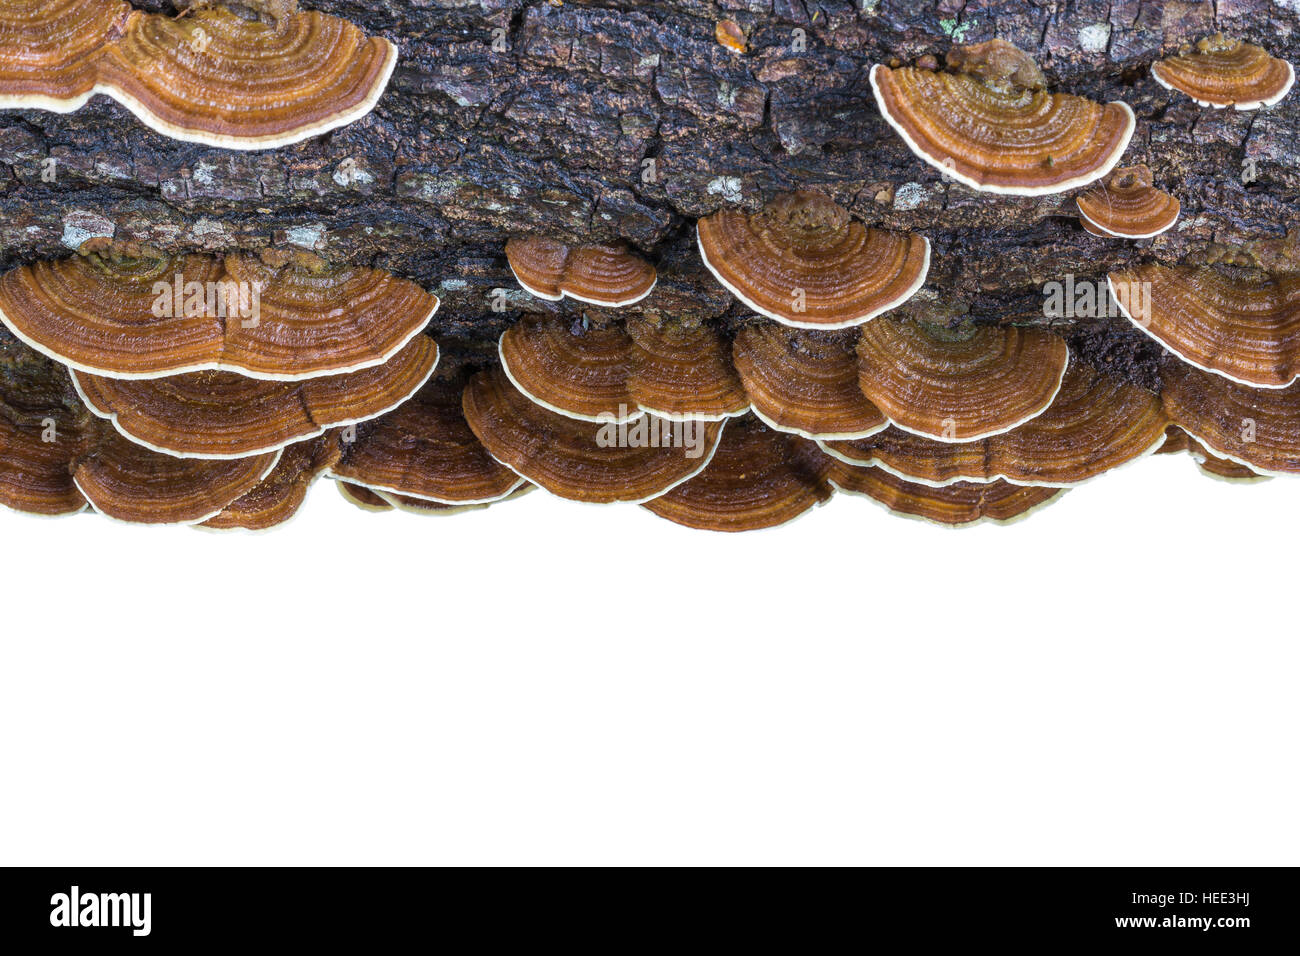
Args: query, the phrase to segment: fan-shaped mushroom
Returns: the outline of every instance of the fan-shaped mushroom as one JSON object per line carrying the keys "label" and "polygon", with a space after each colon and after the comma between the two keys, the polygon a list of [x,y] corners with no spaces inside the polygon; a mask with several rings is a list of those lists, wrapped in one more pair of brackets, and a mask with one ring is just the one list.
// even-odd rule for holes
{"label": "fan-shaped mushroom", "polygon": [[152,378],[206,370],[225,370],[264,380],[295,380],[345,373],[384,364],[419,334],[438,307],[438,300],[415,284],[374,269],[283,266],[275,269],[250,256],[235,254],[223,260],[205,256],[126,255],[116,250],[21,266],[0,277],[0,320],[30,346],[79,371],[116,378]]}
{"label": "fan-shaped mushroom", "polygon": [[122,0],[6,0],[0,11],[0,109],[35,108],[68,113],[82,106],[95,92],[98,58],[111,38],[125,28],[128,18],[133,15],[130,5]]}
{"label": "fan-shaped mushroom", "polygon": [[751,401],[755,414],[771,427],[812,439],[847,439],[868,437],[889,425],[884,415],[864,396],[858,385],[858,370],[851,336],[830,332],[793,331],[767,322],[741,328],[734,341],[734,362]]}
{"label": "fan-shaped mushroom", "polygon": [[1180,203],[1176,198],[1154,187],[1150,169],[1144,165],[1117,169],[1106,177],[1102,186],[1093,188],[1077,197],[1076,201],[1085,229],[1096,235],[1134,239],[1149,238],[1165,232],[1175,224],[1180,212]]}
{"label": "fan-shaped mushroom", "polygon": [[1258,389],[1249,387],[1177,362],[1169,362],[1163,370],[1162,398],[1170,419],[1214,456],[1244,465],[1261,475],[1300,474],[1300,382],[1285,389]]}
{"label": "fan-shaped mushroom", "polygon": [[375,492],[449,506],[491,503],[511,495],[525,484],[524,479],[491,457],[468,426],[462,410],[462,379],[429,381],[413,399],[379,419],[358,429],[357,439],[348,445],[341,461],[332,468],[332,476]]}
{"label": "fan-shaped mushroom", "polygon": [[1138,387],[1114,380],[1081,363],[1071,362],[1056,398],[1045,412],[1013,430],[976,441],[957,443],[934,441],[892,428],[859,442],[822,442],[823,449],[846,463],[861,466],[877,466],[913,482],[939,487],[961,481],[986,482],[1003,479],[1016,484],[1069,487],[1155,451],[1163,442],[1167,420],[1158,398]]}
{"label": "fan-shaped mushroom", "polygon": [[1191,437],[1179,427],[1171,425],[1166,432],[1166,440],[1156,452],[1161,455],[1183,453],[1188,454],[1203,473],[1215,479],[1234,483],[1255,483],[1271,480],[1271,476],[1260,473],[1245,465],[1213,455],[1200,443]]}
{"label": "fan-shaped mushroom", "polygon": [[823,474],[831,462],[812,442],[768,428],[757,419],[747,416],[728,423],[709,466],[695,476],[642,506],[669,521],[703,530],[737,532],[783,525],[831,499],[833,493]]}
{"label": "fan-shaped mushroom", "polygon": [[296,382],[259,381],[228,372],[202,372],[149,380],[121,380],[73,372],[74,385],[87,407],[136,443],[169,455],[190,458],[227,459],[261,454],[321,434],[328,428],[361,422],[388,412],[414,395],[431,376],[438,361],[438,348],[431,338],[420,336],[384,365],[347,374]]}
{"label": "fan-shaped mushroom", "polygon": [[627,387],[631,366],[632,341],[618,325],[588,328],[553,317],[526,315],[502,334],[498,348],[502,368],[516,388],[537,404],[562,415],[587,421],[630,420],[643,414]]}
{"label": "fan-shaped mushroom", "polygon": [[760,213],[750,215],[734,210],[722,210],[697,222],[698,245],[704,262],[719,282],[752,310],[793,327],[833,329],[859,325],[911,298],[923,285],[929,269],[930,245],[925,237],[898,234],[867,227],[851,218],[847,211],[819,192],[804,190],[775,197]]}
{"label": "fan-shaped mushroom", "polygon": [[264,480],[226,507],[215,517],[203,523],[202,527],[215,530],[234,530],[263,531],[284,524],[296,515],[313,483],[339,460],[342,451],[339,433],[331,432],[311,440],[288,446],[281,455],[277,464]]}
{"label": "fan-shaped mushroom", "polygon": [[894,513],[922,519],[950,527],[970,527],[987,522],[1004,524],[1016,521],[1058,499],[1065,492],[1062,488],[1018,485],[999,480],[986,483],[957,482],[940,488],[913,482],[875,467],[854,467],[837,460],[827,470],[828,481],[839,491],[868,497]]}
{"label": "fan-shaped mushroom", "polygon": [[533,296],[555,302],[566,296],[587,303],[609,307],[621,307],[635,303],[649,295],[656,282],[656,269],[621,244],[573,246],[554,240],[536,237],[508,240],[506,250],[509,265],[519,284]]}
{"label": "fan-shaped mushroom", "polygon": [[1300,276],[1287,275],[1232,278],[1211,268],[1177,267],[1148,264],[1111,273],[1107,280],[1123,315],[1184,362],[1254,388],[1286,388],[1300,376]]}
{"label": "fan-shaped mushroom", "polygon": [[858,344],[858,384],[863,392],[898,428],[941,441],[959,442],[970,441],[1009,431],[1042,414],[1052,403],[1060,389],[1070,355],[1064,339],[1048,331],[1011,326],[969,325],[955,329],[886,317],[863,328]]}
{"label": "fan-shaped mushroom", "polygon": [[387,500],[377,493],[363,486],[341,481],[335,482],[342,497],[350,503],[362,510],[374,512],[386,512],[394,510],[394,506]]}
{"label": "fan-shaped mushroom", "polygon": [[661,418],[673,420],[719,420],[743,414],[751,405],[743,385],[732,364],[728,343],[713,326],[689,325],[681,322],[634,317],[628,320],[626,330],[632,342],[631,369],[627,383],[628,391],[640,409]]}
{"label": "fan-shaped mushroom", "polygon": [[1135,129],[1135,116],[1127,104],[1118,101],[1102,105],[1082,97],[1043,91],[1041,73],[1025,68],[1025,55],[1003,41],[996,40],[950,51],[947,63],[959,73],[875,65],[869,76],[880,112],[916,155],[950,177],[976,190],[1013,195],[1039,195],[1063,192],[1097,180],[1117,165]]}
{"label": "fan-shaped mushroom", "polygon": [[71,432],[66,426],[61,429],[57,420],[51,418],[46,426],[34,421],[25,425],[10,421],[0,407],[0,506],[24,513],[51,517],[75,514],[85,510],[87,503],[76,487],[69,469],[69,460],[73,453],[67,439],[60,440]]}
{"label": "fan-shaped mushroom", "polygon": [[371,111],[386,87],[397,60],[397,48],[384,38],[368,37],[349,22],[314,11],[300,11],[272,22],[244,18],[223,6],[204,5],[179,18],[161,14],[131,16],[122,37],[106,47],[98,67],[98,89],[111,95],[152,129],[171,138],[231,149],[274,149],[353,123]]}
{"label": "fan-shaped mushroom", "polygon": [[1231,106],[1240,111],[1274,105],[1284,97],[1294,84],[1294,68],[1286,61],[1272,57],[1261,47],[1217,34],[1198,41],[1194,49],[1153,63],[1151,69],[1152,76],[1161,86],[1187,94],[1201,106],[1217,108]]}
{"label": "fan-shaped mushroom", "polygon": [[669,422],[646,414],[632,423],[590,423],[569,418],[540,407],[516,390],[499,366],[476,375],[464,390],[463,407],[468,424],[492,456],[528,480],[561,497],[595,503],[629,502],[638,503],[654,498],[699,473],[710,461],[722,430],[723,422]]}

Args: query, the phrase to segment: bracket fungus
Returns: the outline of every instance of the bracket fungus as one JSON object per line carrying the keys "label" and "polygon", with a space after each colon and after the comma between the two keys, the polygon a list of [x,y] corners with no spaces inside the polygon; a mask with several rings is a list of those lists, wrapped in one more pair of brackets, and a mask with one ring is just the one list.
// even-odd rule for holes
{"label": "bracket fungus", "polygon": [[7,0],[0,9],[0,109],[34,108],[68,113],[82,106],[95,92],[98,59],[105,45],[121,33],[133,11],[125,0]]}
{"label": "bracket fungus", "polygon": [[363,486],[340,480],[335,482],[341,496],[347,501],[362,510],[376,513],[392,511],[394,507],[390,502],[379,494]]}
{"label": "bracket fungus", "polygon": [[761,212],[751,214],[725,209],[697,221],[697,238],[702,259],[716,279],[750,309],[792,327],[834,329],[859,325],[905,302],[923,286],[931,263],[929,239],[866,227],[824,194],[808,189],[776,196]]}
{"label": "bracket fungus", "polygon": [[834,493],[824,475],[830,461],[813,442],[771,429],[755,418],[746,416],[727,424],[710,464],[696,476],[643,505],[649,511],[675,523],[702,530],[730,532],[750,531],[784,524],[829,501]]}
{"label": "bracket fungus", "polygon": [[1215,455],[1177,426],[1172,425],[1167,429],[1165,442],[1156,453],[1161,455],[1183,453],[1191,457],[1203,474],[1218,480],[1235,483],[1256,483],[1271,480],[1272,476],[1261,473],[1248,466]]}
{"label": "bracket fungus", "polygon": [[358,429],[357,439],[348,445],[340,462],[331,468],[332,477],[377,493],[450,506],[493,503],[515,493],[525,484],[524,479],[491,457],[469,427],[462,409],[463,380],[431,380],[415,397],[387,415]]}
{"label": "bracket fungus", "polygon": [[828,468],[827,479],[837,491],[870,498],[893,513],[921,519],[949,527],[971,527],[984,523],[1007,524],[1021,519],[1053,502],[1066,493],[1062,488],[1018,485],[999,480],[986,483],[957,482],[940,488],[910,481],[876,467],[854,467],[837,460]]}
{"label": "bracket fungus", "polygon": [[744,414],[751,407],[744,386],[732,364],[729,344],[713,326],[703,324],[692,325],[665,319],[657,321],[642,317],[631,317],[625,325],[632,344],[628,390],[641,410],[664,419],[716,421]]}
{"label": "bracket fungus", "polygon": [[1271,56],[1261,47],[1217,34],[1197,41],[1194,49],[1154,62],[1151,67],[1151,75],[1162,87],[1187,94],[1200,106],[1219,109],[1231,106],[1238,110],[1250,110],[1273,105],[1281,100],[1294,85],[1295,71],[1289,62]]}
{"label": "bracket fungus", "polygon": [[535,297],[556,302],[566,296],[582,302],[604,307],[622,307],[638,302],[650,294],[656,284],[657,274],[653,266],[627,249],[624,244],[572,246],[552,239],[535,237],[523,239],[510,239],[505,247],[508,263],[519,285]]}
{"label": "bracket fungus", "polygon": [[469,426],[491,455],[520,475],[561,498],[594,503],[645,502],[698,474],[711,460],[723,428],[723,422],[670,422],[646,414],[632,423],[590,423],[563,416],[535,404],[515,388],[498,365],[474,376],[464,390],[463,409]]}
{"label": "bracket fungus", "polygon": [[386,363],[421,332],[438,308],[438,300],[416,284],[375,269],[311,267],[290,263],[275,268],[249,255],[233,254],[223,259],[200,255],[169,256],[112,249],[19,267],[0,277],[0,320],[27,345],[79,371],[116,378],[153,378],[190,372],[224,370],[259,379],[289,381],[356,371]]}
{"label": "bracket fungus", "polygon": [[66,446],[56,441],[45,441],[44,437],[58,434],[58,421],[51,418],[55,430],[38,422],[22,423],[11,421],[0,408],[0,506],[23,513],[52,517],[81,513],[87,506],[87,502],[77,488],[69,466],[70,454]]}
{"label": "bracket fungus", "polygon": [[284,524],[295,516],[303,503],[312,484],[339,460],[341,454],[340,433],[333,432],[285,448],[274,468],[260,483],[226,507],[216,516],[204,522],[201,527],[214,530],[234,530],[263,531]]}
{"label": "bracket fungus", "polygon": [[1255,389],[1177,362],[1170,362],[1163,371],[1162,399],[1169,418],[1191,438],[1216,457],[1247,466],[1256,473],[1266,475],[1300,474],[1300,382],[1285,389]]}
{"label": "bracket fungus", "polygon": [[769,323],[745,326],[737,333],[734,343],[734,362],[757,416],[772,428],[811,439],[841,439],[864,438],[888,427],[886,416],[859,390],[857,365],[852,340],[841,333],[795,331]]}
{"label": "bracket fungus", "polygon": [[900,429],[941,441],[962,443],[1012,430],[1048,410],[1060,390],[1070,358],[1065,339],[1045,330],[1012,326],[972,325],[953,329],[907,320],[884,318],[862,329],[857,348],[858,384],[862,392]]}
{"label": "bracket fungus", "polygon": [[937,441],[892,428],[864,440],[820,443],[831,455],[850,465],[876,466],[911,481],[938,487],[960,482],[989,482],[1002,479],[1015,484],[1070,487],[1155,451],[1162,444],[1168,420],[1158,397],[1136,386],[1117,381],[1085,365],[1071,361],[1056,399],[1045,412],[1013,430],[975,441],[955,443]]}
{"label": "bracket fungus", "polygon": [[565,416],[588,421],[616,420],[623,421],[639,417],[642,413],[628,389],[632,342],[619,325],[585,328],[558,318],[526,314],[502,333],[498,346],[501,367],[514,386],[536,404]]}
{"label": "bracket fungus", "polygon": [[1150,169],[1144,165],[1117,169],[1106,177],[1102,185],[1088,190],[1076,198],[1081,221],[1087,231],[1095,235],[1134,239],[1150,238],[1165,232],[1175,224],[1180,214],[1180,203],[1176,198],[1154,187]]}
{"label": "bracket fungus", "polygon": [[1132,109],[1121,100],[1103,105],[1076,95],[1046,92],[1043,76],[1027,55],[1000,39],[953,49],[947,56],[949,71],[874,65],[869,76],[880,113],[918,157],[952,178],[978,191],[1027,196],[1060,193],[1089,183],[1109,173],[1118,163],[1136,127]]}
{"label": "bracket fungus", "polygon": [[319,435],[330,428],[354,424],[385,414],[412,397],[432,375],[438,360],[438,348],[431,338],[420,336],[386,364],[343,375],[292,382],[262,381],[227,372],[202,372],[149,380],[123,380],[72,372],[73,382],[81,399],[94,414],[109,420],[123,435],[136,443],[174,457],[226,459],[262,454]]}
{"label": "bracket fungus", "polygon": [[[1300,275],[1231,277],[1208,267],[1172,267],[1148,264],[1108,274],[1111,292],[1122,314],[1183,362],[1253,388],[1284,389],[1300,378]],[[1140,297],[1130,290],[1144,290]]]}

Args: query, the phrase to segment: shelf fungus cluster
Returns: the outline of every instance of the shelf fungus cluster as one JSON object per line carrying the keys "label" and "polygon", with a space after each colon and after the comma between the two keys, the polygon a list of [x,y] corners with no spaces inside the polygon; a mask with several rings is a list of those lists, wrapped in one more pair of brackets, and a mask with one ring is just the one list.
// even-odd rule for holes
{"label": "shelf fungus cluster", "polygon": [[287,145],[354,122],[372,110],[386,87],[398,59],[396,46],[384,39],[365,36],[354,24],[314,11],[298,10],[296,0],[243,0],[229,5],[201,0],[189,4],[181,16],[137,10],[122,0],[8,0],[0,12],[0,108],[36,108],[70,113],[98,93],[114,98],[153,130],[172,138],[232,149],[268,149]]}
{"label": "shelf fungus cluster", "polygon": [[1251,110],[1276,104],[1289,92],[1295,81],[1294,68],[1286,61],[1272,57],[1261,47],[1219,34],[1199,40],[1193,48],[1187,48],[1175,55],[1155,62],[1151,68],[1152,77],[1163,87],[1189,95],[1199,106],[1221,109],[1230,106],[1238,110]]}
{"label": "shelf fungus cluster", "polygon": [[[79,492],[96,509],[124,520],[154,523],[206,523],[209,527],[263,529],[291,518],[313,480],[339,464],[357,425],[385,415],[421,391],[438,365],[438,347],[423,331],[439,302],[414,284],[375,270],[340,268],[292,257],[171,257],[136,248],[111,247],[62,260],[21,266],[0,278],[0,319],[26,346],[15,344],[6,353],[27,366],[45,369],[39,404],[75,409],[76,419],[52,430],[67,437],[39,450],[47,475],[70,473]],[[24,505],[13,498],[13,507],[49,514],[79,509]],[[216,475],[228,480],[212,493],[198,481]],[[29,405],[20,393],[4,403],[12,411]],[[113,491],[137,495],[127,506],[106,494]],[[36,449],[30,428],[12,434]]]}
{"label": "shelf fungus cluster", "polygon": [[1003,40],[954,47],[947,55],[947,70],[875,65],[869,77],[880,113],[916,155],[951,178],[976,190],[1013,195],[1039,195],[1062,192],[1091,183],[1109,173],[1119,162],[1135,129],[1135,117],[1129,105],[1119,101],[1103,105],[1077,95],[1047,92],[1045,76],[1029,56]]}

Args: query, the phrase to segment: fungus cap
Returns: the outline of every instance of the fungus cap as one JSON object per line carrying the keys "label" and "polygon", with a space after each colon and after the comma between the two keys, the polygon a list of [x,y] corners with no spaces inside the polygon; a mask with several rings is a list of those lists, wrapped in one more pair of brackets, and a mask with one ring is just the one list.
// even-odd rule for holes
{"label": "fungus cap", "polygon": [[201,6],[178,18],[160,14],[132,16],[124,36],[106,48],[98,69],[98,89],[113,97],[152,129],[171,138],[229,149],[255,150],[280,148],[355,122],[371,111],[387,86],[396,62],[398,49],[386,39],[366,36],[350,22],[314,11],[300,11],[271,23],[242,17],[223,6]]}
{"label": "fungus cap", "polygon": [[386,499],[379,494],[366,487],[340,480],[335,483],[341,495],[345,500],[364,511],[377,512],[386,512],[394,510],[394,506]]}
{"label": "fungus cap", "polygon": [[1009,431],[1047,411],[1060,389],[1070,357],[1064,338],[1042,329],[985,325],[952,329],[885,317],[863,328],[857,347],[858,384],[862,392],[898,428],[941,441],[970,441]]}
{"label": "fungus cap", "polygon": [[905,302],[923,286],[930,267],[929,239],[870,228],[851,218],[847,211],[819,192],[804,190],[775,197],[759,214],[722,210],[697,222],[697,239],[703,261],[720,283],[752,310],[786,325],[803,328],[837,329],[858,325]]}
{"label": "fungus cap", "polygon": [[1289,62],[1271,56],[1261,47],[1217,34],[1198,41],[1194,50],[1157,61],[1151,67],[1152,77],[1164,88],[1185,93],[1201,106],[1217,108],[1233,107],[1238,110],[1249,110],[1272,105],[1280,101],[1294,85],[1294,70]]}
{"label": "fungus cap", "polygon": [[502,333],[498,345],[501,366],[516,388],[540,406],[566,416],[587,421],[605,421],[612,415],[617,422],[633,419],[643,414],[627,387],[631,364],[632,341],[619,325],[587,328],[559,317],[526,315]]}
{"label": "fungus cap", "polygon": [[734,362],[757,416],[772,428],[812,439],[842,439],[863,438],[885,429],[889,421],[858,387],[858,369],[851,338],[841,333],[794,331],[768,322],[744,327],[737,333],[734,343]]}
{"label": "fungus cap", "polygon": [[475,375],[464,390],[463,409],[469,426],[491,455],[523,477],[558,496],[591,503],[642,502],[658,496],[700,472],[710,461],[723,428],[723,422],[670,422],[646,415],[630,423],[591,423],[562,416],[536,405],[517,390],[498,366]]}
{"label": "fungus cap", "polygon": [[631,370],[627,382],[628,392],[642,411],[670,420],[720,420],[744,414],[751,406],[743,385],[732,364],[730,346],[715,327],[704,324],[694,325],[663,319],[657,321],[642,317],[632,317],[627,321],[626,330],[631,340]]}
{"label": "fungus cap", "polygon": [[491,503],[509,496],[524,486],[525,480],[490,456],[471,430],[462,411],[462,380],[429,381],[413,399],[381,418],[358,429],[357,439],[347,445],[341,461],[330,470],[334,478],[381,493],[450,506]]}
{"label": "fungus cap", "polygon": [[1150,238],[1165,232],[1175,224],[1180,213],[1180,203],[1176,198],[1154,187],[1151,171],[1144,165],[1117,169],[1106,177],[1103,185],[1091,189],[1076,198],[1083,224],[1092,234],[1132,239]]}
{"label": "fungus cap", "polygon": [[73,382],[84,403],[95,414],[110,421],[126,437],[140,445],[168,455],[186,458],[227,459],[258,455],[319,435],[330,428],[353,424],[383,415],[413,396],[431,376],[438,361],[438,350],[432,339],[421,335],[384,365],[347,374],[296,382],[259,381],[228,372],[202,372],[149,380],[120,380],[73,372]]}
{"label": "fungus cap", "polygon": [[1272,480],[1272,476],[1261,473],[1246,465],[1217,456],[1208,451],[1201,443],[1192,438],[1178,426],[1171,425],[1166,431],[1166,440],[1157,453],[1161,455],[1183,453],[1188,455],[1195,462],[1202,473],[1214,479],[1232,483],[1255,483]]}
{"label": "fungus cap", "polygon": [[1135,116],[1128,105],[1118,101],[1103,105],[1079,96],[1046,92],[1036,85],[1040,77],[1023,70],[1023,64],[1006,57],[1004,49],[985,44],[948,58],[962,73],[874,65],[869,77],[880,112],[917,156],[952,178],[976,190],[1013,195],[1042,195],[1067,191],[1101,178],[1117,165],[1135,129]]}
{"label": "fungus cap", "polygon": [[1109,286],[1122,314],[1182,361],[1238,383],[1265,389],[1286,388],[1300,376],[1300,276],[1283,274],[1232,278],[1211,268],[1173,267],[1148,264],[1108,274]]}
{"label": "fungus cap", "polygon": [[523,239],[510,239],[506,246],[507,260],[520,286],[536,297],[552,301],[568,297],[597,306],[618,307],[630,305],[648,296],[655,286],[657,276],[654,267],[627,249],[625,244],[572,246],[555,240],[536,237]]}
{"label": "fungus cap", "polygon": [[44,440],[52,434],[47,428],[35,423],[28,425],[11,422],[5,414],[0,413],[0,506],[23,513],[51,517],[75,514],[85,510],[87,503],[76,487],[69,469],[69,462],[73,453],[69,444],[75,434],[55,421],[54,441]]}
{"label": "fungus cap", "polygon": [[0,277],[0,320],[31,347],[79,371],[116,378],[154,378],[191,372],[225,370],[258,379],[288,381],[352,372],[386,363],[424,328],[438,307],[438,300],[413,283],[378,270],[345,268],[308,270],[293,264],[274,269],[248,255],[234,254],[223,260],[201,255],[132,257],[113,252],[24,265]]}
{"label": "fungus cap", "polygon": [[138,16],[124,0],[6,0],[0,10],[0,109],[34,108],[68,113],[82,106],[95,92],[98,59],[105,45],[124,29],[129,18]]}
{"label": "fungus cap", "polygon": [[987,483],[958,482],[939,488],[909,481],[880,468],[851,466],[837,460],[828,470],[828,481],[839,491],[849,494],[866,496],[896,514],[917,518],[949,527],[963,528],[985,523],[1005,524],[1020,520],[1059,498],[1065,491],[1061,488],[1018,485],[999,480]]}
{"label": "fungus cap", "polygon": [[264,531],[282,525],[295,517],[313,483],[338,461],[341,451],[339,433],[328,433],[315,439],[288,446],[281,455],[276,465],[265,479],[226,507],[216,516],[204,522],[201,527],[214,530]]}
{"label": "fungus cap", "polygon": [[830,460],[810,441],[771,429],[755,418],[747,416],[728,423],[711,462],[702,472],[642,506],[662,518],[696,529],[729,532],[751,531],[785,524],[831,499],[833,492],[824,475]]}

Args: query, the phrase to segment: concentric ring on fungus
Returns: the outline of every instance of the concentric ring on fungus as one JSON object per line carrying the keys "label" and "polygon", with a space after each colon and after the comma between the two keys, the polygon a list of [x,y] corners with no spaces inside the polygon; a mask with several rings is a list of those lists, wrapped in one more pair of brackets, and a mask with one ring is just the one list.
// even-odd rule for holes
{"label": "concentric ring on fungus", "polygon": [[1256,389],[1178,362],[1168,362],[1163,369],[1162,398],[1170,420],[1215,456],[1243,465],[1262,475],[1300,474],[1300,382],[1285,389]]}
{"label": "concentric ring on fungus", "polygon": [[234,530],[263,531],[282,525],[295,517],[313,483],[337,462],[342,451],[339,432],[331,432],[311,440],[291,445],[284,449],[277,464],[264,480],[226,507],[216,516],[202,523],[201,527],[214,530]]}
{"label": "concentric ring on fungus", "polygon": [[641,506],[667,520],[701,530],[735,532],[756,530],[782,525],[829,501],[834,492],[823,475],[831,461],[813,442],[771,429],[754,417],[746,416],[728,423],[712,461],[699,474]]}
{"label": "concentric ring on fungus", "polygon": [[922,288],[929,270],[930,246],[927,238],[872,229],[851,218],[848,212],[820,192],[804,190],[775,197],[761,212],[750,214],[726,209],[697,221],[697,240],[704,263],[723,286],[755,312],[786,325],[801,328],[836,329],[859,325],[903,303]]}
{"label": "concentric ring on fungus", "polygon": [[654,288],[658,277],[654,267],[628,250],[625,244],[573,246],[556,240],[535,237],[523,239],[510,239],[506,246],[507,261],[519,285],[532,295],[550,301],[557,301],[566,296],[582,302],[605,307],[623,307],[644,299]]}
{"label": "concentric ring on fungus", "polygon": [[1194,461],[1202,473],[1214,479],[1232,483],[1250,484],[1272,480],[1273,476],[1261,473],[1248,466],[1213,455],[1199,442],[1193,439],[1178,426],[1172,425],[1167,429],[1165,442],[1156,453],[1160,455],[1185,453]]}
{"label": "concentric ring on fungus", "polygon": [[1176,198],[1154,187],[1151,171],[1144,165],[1117,169],[1106,178],[1102,186],[1093,188],[1077,197],[1076,202],[1084,228],[1095,235],[1134,239],[1150,238],[1165,232],[1175,224],[1180,213],[1180,203]]}
{"label": "concentric ring on fungus", "polygon": [[133,11],[124,0],[6,0],[0,10],[0,109],[40,109],[63,113],[79,109],[96,92],[97,62],[105,45],[124,28]]}
{"label": "concentric ring on fungus", "polygon": [[129,256],[116,251],[28,264],[0,276],[0,321],[29,346],[78,371],[122,379],[156,378],[200,371],[229,371],[267,381],[292,381],[357,371],[386,363],[422,331],[438,308],[438,300],[415,284],[378,270],[362,268],[307,268],[292,264],[274,268],[249,255],[233,254],[223,260],[203,255],[165,256]]}
{"label": "concentric ring on fungus", "polygon": [[894,514],[920,519],[950,527],[964,528],[986,523],[1006,524],[1017,521],[1059,499],[1066,491],[1062,488],[1018,485],[1000,480],[984,483],[957,482],[940,488],[912,482],[877,467],[856,467],[837,460],[827,470],[828,481],[838,492],[868,497]]}
{"label": "concentric ring on fungus", "polygon": [[906,67],[895,69],[875,64],[869,78],[881,113],[918,157],[952,178],[976,190],[1003,194],[1033,196],[1063,192],[1089,183],[1109,173],[1118,164],[1136,127],[1132,108],[1120,101],[1103,105],[1079,96],[1044,91],[1041,74],[1026,67],[1027,55],[998,40],[951,50],[948,65],[964,72],[944,72]]}
{"label": "concentric ring on fungus", "polygon": [[625,326],[632,343],[628,391],[642,411],[665,419],[717,421],[744,414],[751,406],[743,384],[732,363],[729,344],[714,326],[703,324],[693,325],[666,319],[656,321],[642,317],[630,317]]}
{"label": "concentric ring on fungus", "polygon": [[632,359],[632,341],[620,326],[588,327],[556,317],[526,315],[502,333],[498,345],[499,358],[504,372],[516,388],[536,404],[565,416],[587,421],[605,421],[611,416],[618,422],[639,418],[642,412],[628,388]]}
{"label": "concentric ring on fungus", "polygon": [[415,394],[432,375],[438,360],[438,348],[431,338],[420,336],[386,364],[343,375],[292,382],[260,381],[229,372],[203,372],[150,380],[122,380],[71,372],[74,384],[85,405],[95,414],[110,421],[126,437],[140,445],[168,455],[185,458],[228,459],[261,454],[321,434],[329,428],[353,424],[385,414]]}
{"label": "concentric ring on fungus", "polygon": [[1158,397],[1138,387],[1122,383],[1083,364],[1071,362],[1056,399],[1044,413],[1013,430],[975,441],[959,443],[936,441],[892,428],[864,440],[820,443],[834,457],[854,466],[876,466],[913,482],[941,487],[958,482],[989,482],[1002,479],[1014,484],[1059,487],[1073,486],[1159,449],[1168,421]]}
{"label": "concentric ring on fungus", "polygon": [[1209,267],[1172,267],[1148,264],[1108,274],[1110,291],[1124,317],[1185,363],[1253,388],[1285,389],[1300,377],[1300,275],[1268,275],[1234,279]]}
{"label": "concentric ring on fungus", "polygon": [[629,423],[592,423],[565,417],[536,405],[514,387],[498,365],[474,376],[464,391],[463,408],[468,424],[491,455],[520,475],[559,497],[592,503],[645,502],[698,474],[711,460],[723,428],[723,422],[671,422],[648,415]]}
{"label": "concentric ring on fungus", "polygon": [[470,429],[462,409],[463,379],[430,381],[409,401],[375,421],[359,427],[356,440],[348,445],[341,460],[330,470],[333,477],[378,493],[448,506],[485,504],[505,499],[526,484],[524,479],[492,458]]}
{"label": "concentric ring on fungus", "polygon": [[887,428],[888,420],[858,387],[858,367],[851,333],[796,331],[768,322],[743,327],[736,335],[733,354],[735,366],[749,396],[755,415],[770,427],[810,439],[841,439],[864,438]]}
{"label": "concentric ring on fungus", "polygon": [[970,325],[955,329],[887,317],[862,328],[857,348],[858,384],[861,390],[897,428],[940,441],[953,442],[971,441],[1013,430],[1048,410],[1059,392],[1070,358],[1065,339],[1045,330],[1012,326]]}
{"label": "concentric ring on fungus", "polygon": [[193,7],[183,16],[132,14],[123,36],[106,47],[99,61],[96,91],[110,95],[152,129],[174,139],[241,151],[281,148],[354,122],[370,112],[384,92],[396,64],[398,49],[386,39],[367,36],[352,23],[314,11],[298,11],[273,23],[247,19],[222,6]]}
{"label": "concentric ring on fungus", "polygon": [[1294,85],[1294,70],[1289,62],[1272,57],[1261,47],[1217,34],[1198,41],[1194,50],[1157,61],[1151,67],[1151,75],[1162,87],[1187,94],[1200,106],[1218,108],[1230,106],[1242,111],[1273,105],[1281,100]]}

